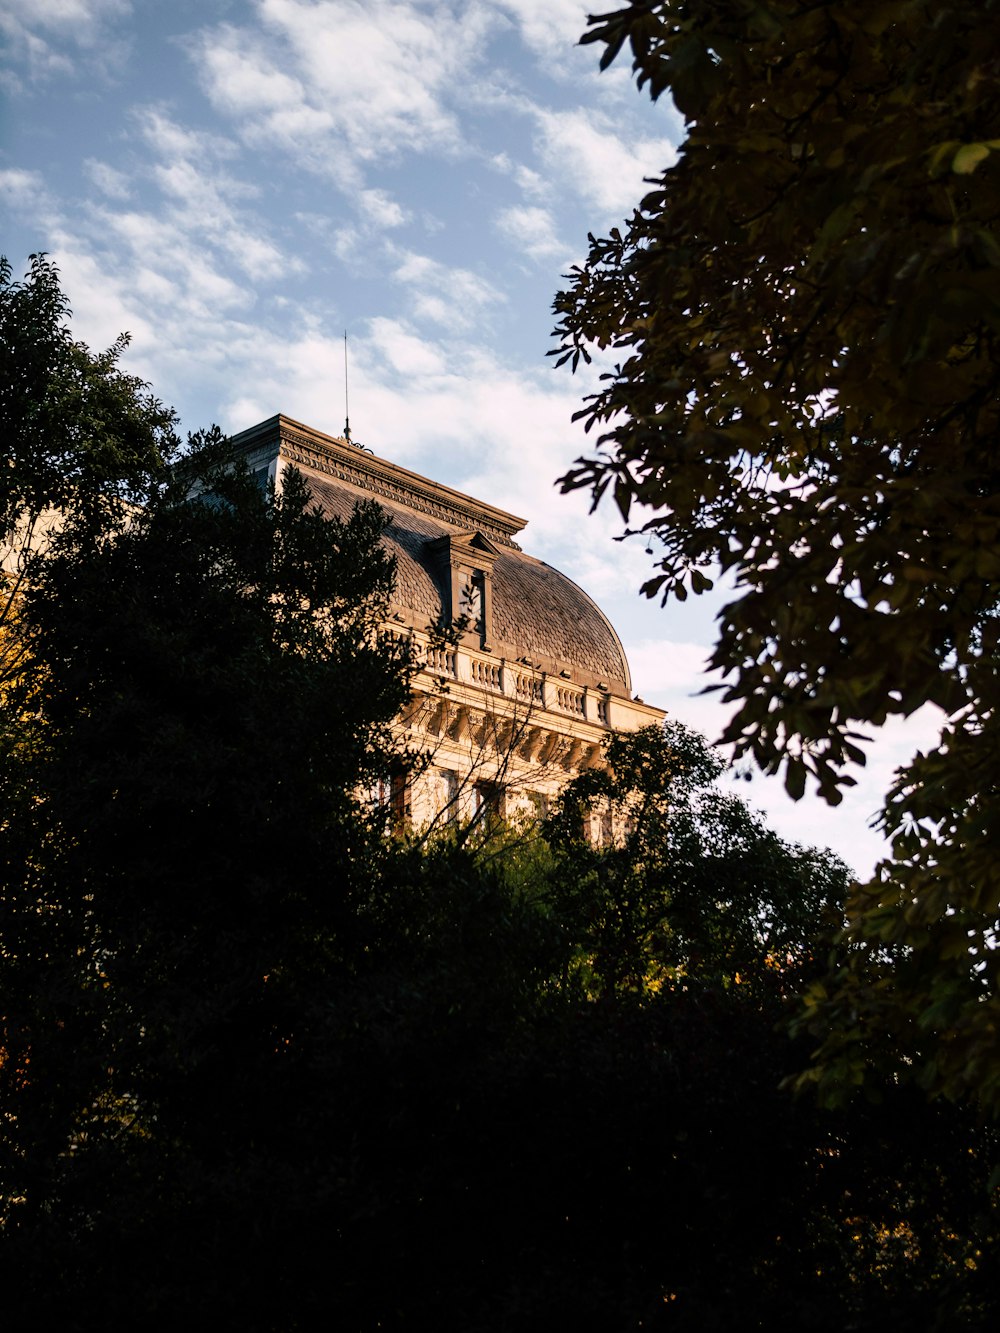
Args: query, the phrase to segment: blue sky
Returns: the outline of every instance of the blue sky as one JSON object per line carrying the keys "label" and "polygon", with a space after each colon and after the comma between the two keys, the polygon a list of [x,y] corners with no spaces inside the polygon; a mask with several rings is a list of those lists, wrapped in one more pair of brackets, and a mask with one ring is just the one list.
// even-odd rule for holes
{"label": "blue sky", "polygon": [[[675,110],[637,93],[625,61],[601,75],[594,48],[576,45],[586,25],[586,0],[156,0],[0,0],[4,106],[0,149],[0,247],[19,271],[31,251],[47,250],[60,265],[77,335],[95,348],[132,333],[126,365],[178,411],[185,431],[212,423],[238,430],[279,411],[334,434],[344,425],[343,333],[349,332],[351,433],[375,453],[527,517],[524,548],[564,570],[600,601],[625,641],[639,694],[714,736],[721,727],[719,704],[696,694],[718,603],[702,599],[663,609],[637,596],[650,563],[640,544],[615,542],[615,513],[588,514],[584,496],[561,497],[553,482],[587,446],[571,416],[590,384],[549,361],[552,300],[563,274],[585,254],[586,236],[619,223],[642,194],[642,179],[671,163],[684,130]],[[893,767],[911,751],[922,730],[912,724],[881,736],[860,786],[835,813],[812,798],[792,805],[776,782],[759,778],[741,790],[787,838],[834,846],[858,871],[868,871],[881,844],[865,827]]]}

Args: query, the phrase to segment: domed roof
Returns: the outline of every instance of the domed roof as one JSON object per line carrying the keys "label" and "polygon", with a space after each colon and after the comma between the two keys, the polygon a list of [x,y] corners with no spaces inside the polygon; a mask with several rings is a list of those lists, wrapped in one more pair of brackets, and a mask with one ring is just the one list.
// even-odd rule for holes
{"label": "domed roof", "polygon": [[326,435],[281,415],[234,436],[234,442],[253,468],[276,455],[301,469],[324,515],[346,519],[359,499],[375,499],[387,514],[386,544],[397,560],[397,579],[392,612],[405,624],[420,631],[447,623],[451,607],[450,568],[441,551],[451,545],[461,549],[490,573],[491,619],[488,651],[495,657],[529,662],[535,670],[567,675],[580,685],[600,686],[621,697],[630,693],[630,674],[623,647],[611,624],[590,597],[560,571],[522,551],[512,538],[525,525],[522,519],[372,455],[348,441]]}
{"label": "domed roof", "polygon": [[[628,666],[620,640],[604,614],[582,590],[561,572],[511,545],[498,547],[492,566],[493,595],[491,652],[511,660],[526,658],[544,670],[556,673],[566,669],[578,683],[604,684],[615,693],[628,694],[630,683]],[[463,530],[429,516],[407,510],[379,497],[378,502],[389,520],[384,540],[398,563],[394,610],[406,613],[407,622],[420,629],[443,622],[447,605],[446,571],[433,547],[441,538]],[[306,472],[312,493],[325,515],[347,518],[360,496],[327,478]]]}

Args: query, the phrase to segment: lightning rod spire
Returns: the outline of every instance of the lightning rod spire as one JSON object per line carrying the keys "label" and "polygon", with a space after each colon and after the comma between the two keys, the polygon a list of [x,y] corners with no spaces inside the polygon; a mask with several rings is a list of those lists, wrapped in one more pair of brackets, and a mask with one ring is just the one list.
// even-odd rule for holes
{"label": "lightning rod spire", "polygon": [[346,328],[344,334],[344,369],[345,391],[345,419],[344,438],[348,443],[352,443],[349,420],[348,374],[348,338]]}

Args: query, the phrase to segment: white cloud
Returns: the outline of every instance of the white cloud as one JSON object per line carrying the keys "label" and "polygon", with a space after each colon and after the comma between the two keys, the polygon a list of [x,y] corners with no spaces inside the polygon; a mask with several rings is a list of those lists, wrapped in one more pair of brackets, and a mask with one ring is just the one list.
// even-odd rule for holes
{"label": "white cloud", "polygon": [[0,85],[13,95],[21,91],[21,81],[14,68],[17,64],[25,69],[30,82],[40,82],[50,76],[71,74],[74,68],[73,61],[65,54],[56,50],[45,40],[25,27],[13,17],[0,12],[0,36],[7,51],[8,69],[0,73]]}
{"label": "white cloud", "polygon": [[221,135],[191,129],[179,123],[169,115],[167,111],[157,106],[147,106],[136,110],[135,115],[145,142],[160,158],[170,160],[210,158],[214,161],[233,157],[237,150],[232,141]]}
{"label": "white cloud", "polygon": [[[235,153],[231,142],[221,137],[193,131],[176,123],[159,108],[148,108],[137,115],[140,132],[154,156],[147,170],[171,205],[146,221],[162,234],[165,250],[175,253],[185,246],[203,255],[209,246],[217,251],[217,266],[233,265],[253,281],[265,281],[300,266],[299,261],[288,260],[270,237],[260,219],[244,211],[242,201],[257,193],[256,188],[231,175],[221,165]],[[234,300],[236,290],[230,282],[225,288]],[[121,225],[113,219],[111,225],[117,229]],[[210,284],[219,293],[219,284]]]}
{"label": "white cloud", "polygon": [[260,0],[257,7],[264,33],[228,24],[199,35],[192,47],[205,93],[217,108],[237,120],[240,133],[250,142],[271,144],[293,154],[300,166],[332,176],[344,189],[357,189],[363,181],[363,166],[394,161],[405,153],[452,152],[462,147],[463,135],[450,98],[481,57],[494,17],[485,5],[473,3],[458,9],[442,2],[418,6],[394,0],[320,0]]}
{"label": "white cloud", "polygon": [[132,185],[127,175],[107,163],[89,157],[83,164],[85,172],[89,178],[103,194],[109,198],[122,201],[129,199],[132,193]]}
{"label": "white cloud", "polygon": [[6,199],[9,206],[22,210],[32,209],[48,203],[49,197],[41,174],[37,171],[19,168],[0,170],[0,191]]}
{"label": "white cloud", "polygon": [[535,111],[538,134],[538,150],[549,171],[577,194],[607,215],[622,217],[629,213],[646,191],[644,178],[660,174],[676,160],[676,148],[667,138],[640,138],[628,140],[619,134],[610,120],[602,114],[581,108],[569,111],[556,111],[538,107]]}
{"label": "white cloud", "polygon": [[[296,270],[254,216],[247,214],[240,203],[249,190],[221,169],[227,142],[188,132],[157,111],[148,111],[137,120],[151,160],[134,178],[91,158],[84,170],[105,196],[86,203],[50,200],[40,173],[14,169],[0,175],[0,185],[9,201],[31,215],[34,231],[41,221],[44,242],[62,270],[64,288],[73,303],[75,332],[90,344],[107,346],[125,329],[134,335],[130,359],[140,375],[157,381],[157,390],[167,396],[167,385],[159,383],[175,364],[186,361],[193,378],[225,363],[227,351],[221,328],[253,307],[260,297],[254,286]],[[163,193],[150,201],[147,185],[151,180]]]}
{"label": "white cloud", "polygon": [[348,226],[336,229],[333,238],[333,249],[336,257],[346,264],[350,264],[365,254],[364,241],[364,234],[357,228]]}
{"label": "white cloud", "polygon": [[587,18],[593,7],[584,0],[545,0],[544,4],[536,0],[497,0],[499,8],[509,14],[517,24],[525,44],[548,63],[565,62],[567,54],[578,41],[587,27]]}
{"label": "white cloud", "polygon": [[[227,24],[211,33],[200,34],[196,39],[196,55],[206,94],[219,109],[237,116],[249,115],[265,123],[274,114],[304,108],[306,91],[299,79],[288,73],[272,57],[261,38]],[[332,122],[327,114],[322,120],[322,127],[329,127]]]}
{"label": "white cloud", "polygon": [[867,763],[864,768],[851,770],[857,785],[846,790],[842,804],[832,808],[811,791],[796,803],[787,796],[780,781],[753,776],[751,782],[740,790],[741,795],[764,812],[768,823],[784,837],[807,845],[832,846],[859,876],[868,879],[876,863],[890,854],[889,844],[872,825],[897,768],[907,763],[916,751],[935,742],[940,726],[940,714],[928,707],[907,720],[893,719],[875,732],[866,748]]}
{"label": "white cloud", "polygon": [[369,321],[369,334],[371,347],[396,374],[406,377],[439,376],[446,370],[446,362],[440,351],[432,346],[428,341],[413,333],[398,321],[383,317],[378,317]]}
{"label": "white cloud", "polygon": [[[122,48],[113,36],[115,25],[129,17],[132,8],[128,0],[4,0],[0,13],[0,28],[9,61],[25,70],[30,81],[39,82],[56,75],[70,75],[77,71],[80,55],[85,68],[99,71],[121,60]],[[17,89],[17,75],[7,77],[7,84]]]}
{"label": "white cloud", "polygon": [[[793,801],[784,790],[782,779],[767,778],[744,760],[739,772],[749,774],[749,782],[736,781],[736,794],[763,813],[768,824],[786,840],[809,846],[832,846],[856,873],[868,878],[876,862],[889,853],[888,845],[872,823],[896,769],[907,762],[917,749],[933,743],[941,723],[938,711],[928,707],[909,720],[894,719],[872,733],[866,747],[867,765],[848,770],[857,785],[847,788],[840,806],[830,806],[810,788],[800,801]],[[714,635],[709,631],[701,643],[681,638],[688,615],[687,608],[672,604],[658,613],[663,629],[656,637],[623,638],[632,672],[633,688],[648,702],[667,709],[668,715],[702,732],[711,741],[719,737],[736,706],[723,704],[719,692],[704,693],[706,686],[718,682],[719,674],[704,671]],[[602,606],[616,623],[615,605],[605,602]]]}
{"label": "white cloud", "polygon": [[546,209],[530,206],[514,206],[502,210],[496,220],[496,227],[505,238],[522,253],[535,260],[566,256],[567,249],[557,236],[553,217]]}
{"label": "white cloud", "polygon": [[[545,176],[521,162],[513,161],[507,153],[498,153],[489,158],[488,163],[491,168],[510,177],[528,200],[536,202],[548,200],[553,195],[552,181]],[[525,114],[532,115],[535,109],[531,103],[525,103],[519,109]]]}
{"label": "white cloud", "polygon": [[[109,212],[97,215],[108,236],[113,237],[130,252],[129,257],[133,263],[160,274],[172,284],[174,300],[188,311],[189,318],[211,319],[224,310],[247,308],[255,299],[251,290],[235,281],[214,264],[202,247],[192,245],[190,236],[184,227],[151,214],[137,211]],[[148,262],[155,256],[156,269]],[[119,263],[126,257],[119,253]]]}
{"label": "white cloud", "polygon": [[[910,759],[917,749],[934,743],[940,728],[940,713],[929,706],[909,719],[892,719],[879,729],[867,729],[870,739],[864,746],[867,764],[847,770],[857,785],[846,788],[840,806],[830,806],[810,788],[800,801],[793,801],[784,790],[782,778],[767,778],[745,762],[740,769],[750,774],[750,783],[738,783],[738,794],[751,805],[761,810],[767,821],[784,839],[808,845],[833,847],[856,873],[868,878],[877,861],[889,854],[888,844],[872,824],[896,770]],[[698,729],[712,741],[719,736],[736,706],[723,704],[718,692],[704,693],[705,687],[719,680],[718,673],[708,674],[703,670],[713,635],[707,635],[704,644],[674,640],[669,636],[684,626],[686,611],[673,605],[660,613],[663,623],[663,637],[625,641],[635,688],[648,701],[666,709],[669,715]]]}
{"label": "white cloud", "polygon": [[[582,549],[594,548],[595,528],[580,529],[581,500],[559,498],[552,481],[565,464],[575,429],[568,424],[575,398],[546,375],[528,376],[499,361],[489,345],[467,338],[460,343],[461,356],[451,341],[420,335],[412,323],[379,316],[351,335],[351,416],[356,435],[379,454],[532,518],[532,552],[553,548],[564,530],[573,530]],[[226,426],[240,429],[279,410],[323,428],[339,428],[342,385],[334,369],[335,391],[331,393],[331,369],[343,365],[340,336],[314,328],[310,335],[270,341],[268,367],[254,365],[243,377],[225,411]]]}
{"label": "white cloud", "polygon": [[130,0],[4,0],[4,13],[22,23],[45,28],[49,30],[91,36],[103,21],[127,16],[131,10]]}
{"label": "white cloud", "polygon": [[[630,51],[627,45],[609,68],[600,71],[599,62],[605,47],[599,44],[580,45],[580,39],[590,28],[589,19],[596,7],[585,0],[495,0],[497,4],[517,26],[524,45],[535,55],[540,71],[556,82],[579,89],[584,83],[589,86],[604,105],[613,102],[629,119],[632,115],[637,101]],[[670,133],[679,140],[683,135],[683,123],[667,95],[661,99],[661,109],[671,120]]]}
{"label": "white cloud", "polygon": [[62,273],[64,289],[73,301],[73,333],[95,348],[108,346],[122,330],[132,334],[125,368],[151,383],[156,394],[169,404],[198,399],[208,404],[198,419],[185,418],[182,426],[191,430],[222,418],[226,397],[249,384],[273,385],[267,393],[268,404],[286,402],[275,369],[287,349],[283,343],[276,347],[274,330],[247,318],[255,297],[217,272],[207,260],[192,253],[167,225],[158,231],[153,221],[134,213],[118,233],[112,233],[112,245],[97,251],[81,240],[78,226],[65,227],[53,237],[52,253]]}
{"label": "white cloud", "polygon": [[647,694],[665,695],[680,692],[686,697],[704,669],[709,653],[708,647],[700,643],[659,639],[637,642],[630,650],[629,657],[634,676]]}
{"label": "white cloud", "polygon": [[[125,329],[134,337],[128,356],[131,370],[156,384],[156,391],[169,401],[191,385],[216,380],[210,396],[218,399],[220,385],[232,374],[233,346],[247,346],[243,320],[260,302],[267,285],[301,269],[301,261],[286,258],[260,219],[244,207],[250,189],[223,169],[230,152],[227,141],[185,130],[156,109],[140,116],[137,121],[148,160],[133,177],[93,158],[85,163],[86,174],[102,193],[89,201],[51,198],[40,173],[16,168],[0,174],[0,188],[9,204],[30,218],[33,242],[48,249],[61,269],[63,288],[72,303],[74,333],[93,346],[106,347]],[[150,196],[150,182],[161,192]]]}
{"label": "white cloud", "polygon": [[408,251],[394,252],[397,263],[391,275],[408,290],[410,299],[410,314],[415,319],[428,321],[454,333],[469,329],[479,324],[486,308],[504,301],[503,294],[485,279],[461,267],[450,267],[427,256]]}
{"label": "white cloud", "polygon": [[[67,228],[54,234],[53,256],[60,270],[63,289],[69,296],[73,307],[73,333],[94,348],[108,348],[123,331],[131,334],[134,348],[145,350],[147,356],[158,348],[154,323],[142,313],[143,303],[136,300],[134,274],[130,272],[125,280],[110,272]],[[135,359],[130,352],[130,371],[148,379],[152,374],[151,363],[141,355]],[[170,283],[170,295],[174,295],[174,286]]]}
{"label": "white cloud", "polygon": [[409,221],[411,215],[398,204],[386,191],[378,189],[367,189],[360,192],[359,201],[365,218],[375,227],[381,229],[397,228]]}
{"label": "white cloud", "polygon": [[543,198],[551,193],[550,183],[538,172],[520,163],[514,166],[514,180],[528,197]]}

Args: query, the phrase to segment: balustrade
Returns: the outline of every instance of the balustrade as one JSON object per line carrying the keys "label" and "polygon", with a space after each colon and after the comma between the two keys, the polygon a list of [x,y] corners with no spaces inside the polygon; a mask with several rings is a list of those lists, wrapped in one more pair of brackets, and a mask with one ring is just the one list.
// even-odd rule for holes
{"label": "balustrade", "polygon": [[560,686],[556,688],[556,705],[562,711],[583,717],[585,713],[584,695],[580,691],[566,687]]}
{"label": "balustrade", "polygon": [[502,669],[498,663],[474,658],[470,660],[471,676],[472,682],[485,688],[497,691],[502,690]]}
{"label": "balustrade", "polygon": [[456,654],[454,650],[446,647],[431,647],[427,647],[425,659],[427,670],[454,678],[457,674],[456,665]]}

